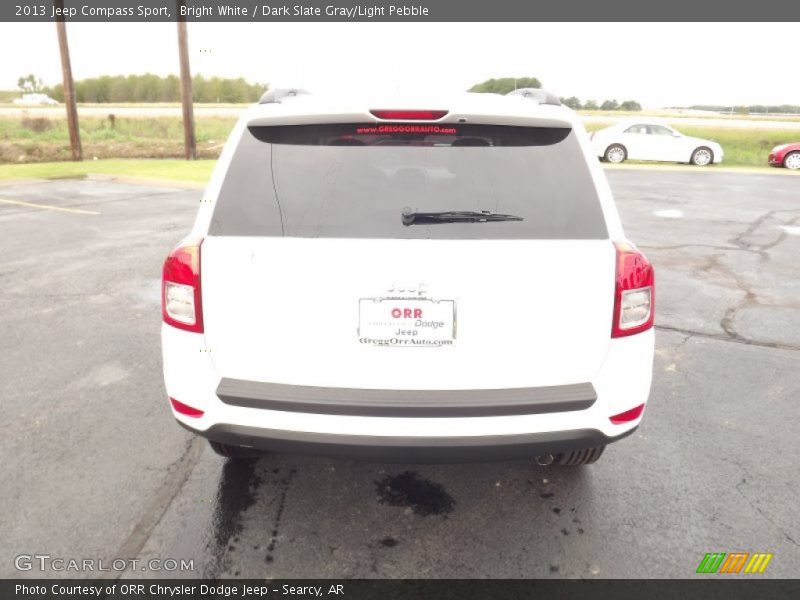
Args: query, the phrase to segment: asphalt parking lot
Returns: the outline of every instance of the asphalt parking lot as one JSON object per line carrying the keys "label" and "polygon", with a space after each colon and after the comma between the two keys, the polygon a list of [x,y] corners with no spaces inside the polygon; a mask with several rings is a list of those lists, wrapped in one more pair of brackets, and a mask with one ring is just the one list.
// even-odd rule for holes
{"label": "asphalt parking lot", "polygon": [[[2,418],[0,429],[1,576],[89,576],[93,573],[17,572],[13,558],[21,554],[44,554],[69,559],[159,558],[192,559],[194,570],[169,576],[244,577],[692,577],[705,552],[770,552],[775,555],[763,577],[796,577],[800,571],[800,440],[800,177],[792,175],[615,169],[608,172],[628,234],[657,266],[657,346],[653,387],[647,417],[635,435],[611,447],[597,465],[575,469],[542,468],[526,461],[470,465],[396,465],[273,454],[245,466],[225,462],[171,420],[161,382],[159,284],[161,262],[170,248],[190,227],[202,192],[108,181],[55,181],[0,185],[1,377]],[[125,576],[164,575],[134,570]]]}

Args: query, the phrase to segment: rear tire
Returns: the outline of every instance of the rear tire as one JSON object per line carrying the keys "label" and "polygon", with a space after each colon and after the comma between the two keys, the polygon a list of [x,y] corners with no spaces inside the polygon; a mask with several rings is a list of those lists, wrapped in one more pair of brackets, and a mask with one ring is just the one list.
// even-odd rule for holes
{"label": "rear tire", "polygon": [[693,151],[690,161],[692,165],[699,166],[705,166],[709,165],[713,163],[713,153],[711,149],[706,147],[699,147]]}
{"label": "rear tire", "polygon": [[787,154],[784,158],[783,162],[783,166],[788,169],[795,170],[800,169],[800,151],[794,151]]}
{"label": "rear tire", "polygon": [[602,455],[606,447],[605,445],[589,448],[556,455],[552,464],[559,466],[576,466],[592,464],[596,462]]}
{"label": "rear tire", "polygon": [[605,161],[614,164],[618,164],[622,162],[627,159],[627,151],[625,147],[620,144],[611,144],[606,150],[604,154]]}
{"label": "rear tire", "polygon": [[215,453],[221,456],[232,460],[243,461],[248,461],[257,459],[262,454],[259,452],[250,448],[231,445],[209,440],[209,444]]}

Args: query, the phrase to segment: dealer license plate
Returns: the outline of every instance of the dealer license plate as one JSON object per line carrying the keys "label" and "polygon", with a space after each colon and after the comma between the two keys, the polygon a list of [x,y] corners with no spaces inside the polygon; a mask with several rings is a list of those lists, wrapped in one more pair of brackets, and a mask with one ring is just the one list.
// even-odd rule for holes
{"label": "dealer license plate", "polygon": [[364,298],[359,300],[359,343],[382,346],[425,347],[452,346],[456,336],[455,301],[414,298]]}

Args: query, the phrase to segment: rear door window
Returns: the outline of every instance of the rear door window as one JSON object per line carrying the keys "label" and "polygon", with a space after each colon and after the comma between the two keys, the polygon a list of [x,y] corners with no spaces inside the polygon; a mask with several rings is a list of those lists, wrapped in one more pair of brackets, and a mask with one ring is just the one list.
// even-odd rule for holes
{"label": "rear door window", "polygon": [[[441,239],[607,239],[607,231],[594,183],[575,133],[570,128],[524,127],[460,124],[356,123],[344,124],[285,126],[252,126],[244,132],[223,183],[210,228],[210,234],[342,238]],[[426,216],[409,219],[408,213]]]}
{"label": "rear door window", "polygon": [[648,128],[648,132],[653,135],[670,136],[674,135],[672,131],[666,127],[657,125],[649,125]]}
{"label": "rear door window", "polygon": [[645,125],[635,125],[626,129],[624,133],[631,134],[635,134],[646,135],[648,132],[648,127]]}

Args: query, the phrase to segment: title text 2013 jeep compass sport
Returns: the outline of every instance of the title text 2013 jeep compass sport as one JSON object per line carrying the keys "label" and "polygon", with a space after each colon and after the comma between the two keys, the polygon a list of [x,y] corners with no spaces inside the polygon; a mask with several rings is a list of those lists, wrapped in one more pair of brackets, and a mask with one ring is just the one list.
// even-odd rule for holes
{"label": "title text 2013 jeep compass sport", "polygon": [[525,89],[511,95],[465,94],[443,100],[413,99],[363,102],[273,90],[239,120],[219,160],[190,235],[173,250],[164,264],[162,341],[165,383],[175,418],[188,429],[209,439],[216,452],[236,459],[261,450],[368,456],[409,462],[534,457],[542,464],[585,464],[596,461],[607,444],[632,432],[639,424],[650,389],[653,355],[654,274],[646,258],[625,238],[610,190],[582,125],[574,113],[545,91]]}

